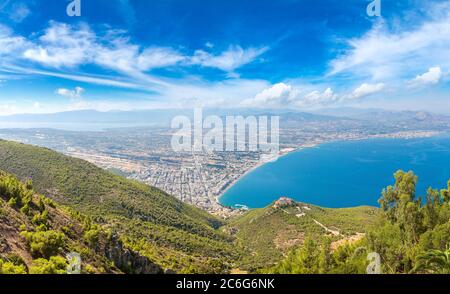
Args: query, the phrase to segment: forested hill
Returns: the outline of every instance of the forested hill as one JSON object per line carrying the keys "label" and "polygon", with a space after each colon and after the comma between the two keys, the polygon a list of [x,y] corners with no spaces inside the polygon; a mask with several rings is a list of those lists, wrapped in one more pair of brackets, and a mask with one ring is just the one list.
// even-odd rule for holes
{"label": "forested hill", "polygon": [[35,184],[35,188],[38,192],[46,195],[64,205],[70,206],[96,217],[106,217],[113,215],[139,219],[183,229],[201,234],[207,234],[210,228],[220,226],[220,220],[192,206],[187,205],[158,189],[113,174],[83,160],[72,158],[45,148],[36,147],[28,145],[0,140],[0,168],[17,176],[22,180],[32,179]]}
{"label": "forested hill", "polygon": [[330,209],[322,208],[308,204],[296,202],[288,198],[282,198],[268,207],[252,210],[240,217],[230,221],[226,228],[237,236],[238,244],[242,246],[244,253],[239,261],[241,269],[252,272],[258,271],[262,268],[270,266],[279,261],[294,248],[300,247],[309,236],[315,239],[328,238],[335,248],[342,244],[357,242],[363,238],[368,229],[373,227],[380,213],[379,209],[367,206],[339,209]]}
{"label": "forested hill", "polygon": [[234,252],[230,237],[215,229],[223,224],[219,219],[190,205],[185,204],[160,190],[113,174],[85,161],[69,157],[47,149],[18,143],[0,140],[0,169],[15,175],[22,181],[32,180],[35,191],[46,196],[60,204],[81,212],[91,217],[98,223],[112,228],[122,234],[130,247],[142,252],[166,268],[178,271],[186,270],[190,272],[202,271],[211,272],[222,270],[222,259],[227,259]]}
{"label": "forested hill", "polygon": [[[58,274],[66,273],[69,266],[81,261],[83,266],[78,268],[82,273],[159,273],[163,270],[147,258],[125,247],[118,236],[96,224],[88,217],[66,207],[61,206],[42,195],[37,194],[33,189],[31,181],[22,183],[10,174],[0,171],[0,274]],[[74,255],[70,256],[71,252],[79,254],[79,259]],[[77,267],[73,267],[73,271],[76,273]]]}

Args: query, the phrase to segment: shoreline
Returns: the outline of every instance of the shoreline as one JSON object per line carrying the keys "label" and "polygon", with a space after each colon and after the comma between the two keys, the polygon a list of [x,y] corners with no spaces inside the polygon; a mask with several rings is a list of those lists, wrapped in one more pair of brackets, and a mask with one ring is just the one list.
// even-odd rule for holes
{"label": "shoreline", "polygon": [[[323,143],[308,143],[310,144],[305,144],[299,147],[290,147],[280,150],[277,156],[275,161],[271,160],[261,161],[256,165],[252,167],[246,171],[241,175],[229,183],[226,188],[221,191],[220,195],[215,197],[216,203],[226,208],[230,208],[234,210],[238,208],[223,205],[220,201],[220,198],[224,196],[226,192],[227,192],[236,184],[246,176],[261,167],[269,163],[274,162],[283,157],[295,152],[300,151],[307,148],[313,148],[318,146]],[[237,206],[242,204],[236,204]],[[243,206],[247,207],[244,204]]]}
{"label": "shoreline", "polygon": [[[325,140],[321,142],[314,142],[306,143],[298,147],[288,147],[280,150],[278,155],[277,160],[292,153],[303,150],[309,148],[314,148],[325,144],[339,142],[347,142],[368,140],[375,139],[404,139],[427,138],[435,137],[447,133],[440,131],[406,131],[404,132],[400,132],[385,134],[378,134],[370,136],[357,138],[353,138],[333,140]],[[243,208],[235,208],[237,207],[223,205],[220,200],[225,194],[230,189],[247,175],[270,162],[277,162],[275,161],[269,160],[267,161],[262,161],[245,172],[234,180],[230,182],[226,188],[219,195],[215,197],[216,203],[224,208],[235,210],[240,210]],[[240,204],[235,204],[240,206],[247,207],[246,205]]]}

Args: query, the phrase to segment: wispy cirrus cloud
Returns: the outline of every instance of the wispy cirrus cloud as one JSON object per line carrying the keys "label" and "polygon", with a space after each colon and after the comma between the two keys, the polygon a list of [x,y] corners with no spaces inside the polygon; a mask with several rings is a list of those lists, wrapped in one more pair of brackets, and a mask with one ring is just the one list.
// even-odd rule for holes
{"label": "wispy cirrus cloud", "polygon": [[194,56],[190,58],[192,64],[200,65],[206,67],[217,68],[224,71],[231,72],[241,67],[242,66],[252,62],[261,55],[265,53],[269,49],[268,47],[243,49],[243,48],[237,45],[233,45],[235,46],[230,46],[227,50],[217,55],[212,54],[207,52],[203,50],[197,50],[194,55]]}
{"label": "wispy cirrus cloud", "polygon": [[22,50],[28,46],[28,41],[23,37],[14,35],[13,31],[8,27],[4,25],[0,24],[0,56],[3,60],[4,59],[8,57],[13,58],[9,55]]}
{"label": "wispy cirrus cloud", "polygon": [[[180,19],[180,15],[164,9],[154,12],[154,16],[161,19],[161,26],[144,27],[152,22],[138,9],[135,2],[127,0],[114,0],[109,10],[114,21],[105,24],[105,18],[89,17],[90,24],[79,22],[63,23],[49,20],[59,16],[32,15],[21,20],[34,25],[19,25],[3,12],[0,17],[6,25],[0,25],[0,79],[4,81],[2,89],[14,97],[21,85],[12,78],[36,79],[44,107],[46,99],[66,102],[71,99],[56,99],[54,89],[60,86],[70,92],[80,85],[88,90],[76,107],[101,107],[93,101],[126,102],[122,106],[148,100],[183,106],[245,106],[303,108],[327,106],[337,104],[355,104],[385,100],[393,101],[397,96],[415,94],[418,98],[424,90],[438,94],[445,91],[446,78],[450,69],[450,56],[447,49],[450,45],[450,1],[440,1],[440,5],[430,5],[430,9],[412,21],[395,9],[384,19],[379,18],[370,30],[344,26],[345,36],[355,36],[344,40],[347,47],[336,55],[336,51],[342,44],[341,28],[333,28],[332,21],[326,23],[327,29],[315,31],[312,41],[320,38],[320,42],[309,42],[304,36],[312,31],[307,27],[298,30],[293,27],[289,37],[280,42],[275,40],[280,33],[276,25],[260,26],[255,18],[244,32],[259,31],[258,35],[229,33],[231,23],[229,18],[197,35],[199,22],[192,18]],[[0,9],[5,2],[9,10],[14,3],[27,3],[30,10],[33,1],[0,1]],[[171,22],[183,23],[183,28],[174,26]],[[413,7],[427,8],[425,3]],[[266,34],[264,30],[270,30],[273,34]],[[285,27],[298,22],[288,22]],[[154,3],[146,7],[158,7]],[[118,10],[122,13],[113,17]],[[308,20],[299,19],[302,24]],[[147,28],[149,33],[141,34]],[[312,58],[312,62],[302,62]],[[393,95],[386,98],[383,94]]]}
{"label": "wispy cirrus cloud", "polygon": [[13,44],[16,39],[27,45],[22,55],[23,58],[46,67],[58,69],[79,67],[88,64],[92,64],[132,76],[138,76],[158,68],[176,67],[188,67],[194,65],[216,68],[226,72],[233,71],[252,62],[269,49],[265,47],[258,49],[252,47],[245,49],[237,45],[231,45],[228,50],[217,54],[210,53],[199,49],[191,56],[169,47],[162,47],[154,46],[144,47],[132,43],[127,35],[122,31],[109,30],[102,35],[98,35],[86,24],[75,26],[55,22],[51,22],[49,26],[40,37],[34,40],[27,40],[22,37],[10,35],[8,39],[0,37],[0,42],[7,42]]}
{"label": "wispy cirrus cloud", "polygon": [[20,23],[26,19],[31,13],[31,10],[26,2],[21,1],[1,0],[0,3],[0,15],[2,14],[6,15],[9,19],[16,23]]}
{"label": "wispy cirrus cloud", "polygon": [[[0,29],[0,44],[4,45],[2,51],[9,62],[0,61],[0,71],[20,75],[53,77],[92,84],[139,90],[157,94],[163,99],[185,101],[194,98],[198,103],[203,104],[212,98],[225,102],[229,100],[237,99],[239,95],[248,95],[247,90],[252,92],[261,90],[261,84],[268,85],[264,82],[233,79],[227,81],[207,82],[195,77],[190,77],[173,79],[156,77],[151,71],[158,68],[199,66],[215,68],[228,73],[252,62],[269,49],[243,48],[237,45],[231,45],[225,52],[213,53],[195,51],[194,55],[190,56],[170,47],[149,46],[145,47],[132,43],[124,31],[116,30],[109,30],[100,35],[94,31],[86,24],[81,24],[77,26],[54,22],[50,22],[49,26],[39,35],[33,39],[29,39],[13,34],[12,30],[6,27]],[[104,75],[84,73],[83,68],[87,65],[94,65],[114,74]],[[76,96],[73,90],[61,89],[57,94],[64,96]]]}
{"label": "wispy cirrus cloud", "polygon": [[436,65],[446,68],[450,68],[450,24],[450,1],[445,1],[428,8],[427,16],[423,19],[421,24],[412,26],[408,24],[408,20],[397,20],[397,25],[393,25],[386,20],[377,21],[373,28],[361,37],[347,40],[347,49],[330,62],[330,75],[349,74],[360,77],[365,77],[373,80],[402,79],[408,78],[414,71]]}
{"label": "wispy cirrus cloud", "polygon": [[15,76],[19,77],[21,75],[31,75],[53,77],[73,81],[81,82],[96,85],[106,86],[113,87],[129,89],[144,90],[151,91],[151,85],[147,85],[131,81],[127,81],[123,79],[115,78],[108,76],[104,76],[94,75],[82,73],[63,73],[52,71],[43,70],[35,69],[31,69],[18,66],[7,66],[9,67],[0,70],[1,71],[8,73],[8,75],[4,75],[5,79],[10,78]]}
{"label": "wispy cirrus cloud", "polygon": [[17,23],[19,23],[25,20],[31,13],[31,11],[27,4],[22,2],[18,2],[13,4],[10,13],[10,19]]}
{"label": "wispy cirrus cloud", "polygon": [[28,48],[23,53],[23,58],[43,65],[49,67],[57,68],[78,66],[86,63],[91,62],[96,46],[96,36],[87,25],[83,25],[77,30],[72,29],[69,25],[52,22],[50,26],[45,31],[43,35],[33,42],[30,42]]}

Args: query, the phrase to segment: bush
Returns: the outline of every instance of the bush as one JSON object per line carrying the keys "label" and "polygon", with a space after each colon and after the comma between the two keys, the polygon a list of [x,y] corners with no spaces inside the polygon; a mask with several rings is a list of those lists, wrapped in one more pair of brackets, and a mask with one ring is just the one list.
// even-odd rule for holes
{"label": "bush", "polygon": [[17,206],[17,202],[16,198],[10,198],[9,202],[8,200],[8,205],[13,208],[15,208]]}
{"label": "bush", "polygon": [[42,225],[40,224],[46,225],[48,220],[48,212],[49,211],[45,210],[41,213],[38,213],[33,216],[32,220],[33,224],[38,225]]}
{"label": "bush", "polygon": [[84,238],[89,245],[91,247],[95,247],[99,240],[99,234],[100,234],[99,230],[95,228],[95,229],[88,230],[84,235]]}
{"label": "bush", "polygon": [[39,211],[43,212],[45,209],[45,198],[43,196],[39,196],[38,202],[37,203],[37,207]]}
{"label": "bush", "polygon": [[63,233],[59,233],[52,230],[47,231],[29,232],[21,232],[22,236],[26,238],[29,247],[33,256],[37,257],[41,257],[48,258],[51,256],[56,255],[61,247],[64,247],[65,243],[65,237]]}
{"label": "bush", "polygon": [[25,204],[20,210],[20,212],[26,215],[28,215],[30,211],[30,208],[28,204]]}
{"label": "bush", "polygon": [[55,208],[56,208],[57,205],[56,204],[54,201],[48,198],[45,198],[44,203],[50,207]]}
{"label": "bush", "polygon": [[57,256],[52,256],[49,260],[41,258],[39,259],[34,260],[32,265],[30,268],[30,274],[66,274],[67,272],[67,262],[63,257]]}
{"label": "bush", "polygon": [[10,262],[5,262],[1,260],[0,261],[0,274],[27,274],[27,270],[25,266],[23,265],[15,265],[14,263]]}

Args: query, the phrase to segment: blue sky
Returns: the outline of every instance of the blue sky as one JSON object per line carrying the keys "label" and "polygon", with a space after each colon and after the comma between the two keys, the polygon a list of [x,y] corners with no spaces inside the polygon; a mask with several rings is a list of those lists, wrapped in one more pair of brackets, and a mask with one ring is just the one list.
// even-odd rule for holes
{"label": "blue sky", "polygon": [[366,12],[368,0],[151,0],[82,0],[82,17],[69,17],[66,13],[67,0],[0,0],[0,115],[28,112],[37,113],[84,109],[96,109],[101,111],[175,107],[245,107],[309,109],[346,106],[423,110],[450,113],[449,81],[450,59],[450,1],[381,0],[382,17],[369,17]]}

